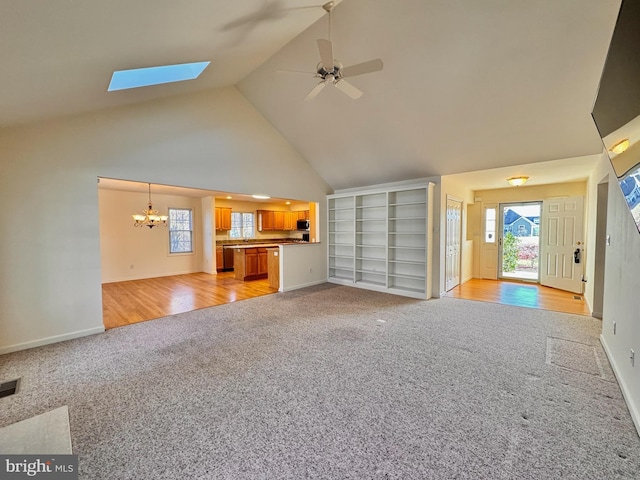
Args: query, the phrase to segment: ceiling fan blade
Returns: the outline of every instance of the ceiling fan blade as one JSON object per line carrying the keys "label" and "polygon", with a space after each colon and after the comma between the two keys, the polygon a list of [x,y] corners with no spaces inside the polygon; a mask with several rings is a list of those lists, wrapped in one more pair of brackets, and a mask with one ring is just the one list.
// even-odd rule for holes
{"label": "ceiling fan blade", "polygon": [[383,70],[383,63],[381,59],[376,59],[365,62],[351,66],[342,68],[341,73],[343,77],[350,77],[363,74]]}
{"label": "ceiling fan blade", "polygon": [[318,39],[317,42],[322,65],[324,69],[328,72],[333,71],[334,67],[334,62],[332,45],[331,41],[324,39]]}
{"label": "ceiling fan blade", "polygon": [[346,94],[354,100],[360,98],[364,93],[358,89],[351,84],[346,81],[342,79],[338,79],[340,80],[335,81],[334,85],[341,91]]}
{"label": "ceiling fan blade", "polygon": [[320,92],[326,85],[326,81],[322,81],[315,86],[307,96],[304,101],[308,101],[316,97]]}

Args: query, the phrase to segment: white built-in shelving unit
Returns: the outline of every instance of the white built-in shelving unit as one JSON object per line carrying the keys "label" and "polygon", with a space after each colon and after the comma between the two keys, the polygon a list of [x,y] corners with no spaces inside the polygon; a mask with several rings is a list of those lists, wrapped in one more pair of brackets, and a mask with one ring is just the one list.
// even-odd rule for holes
{"label": "white built-in shelving unit", "polygon": [[408,186],[353,191],[328,196],[329,236],[328,280],[333,283],[348,285],[418,298],[431,298],[431,207],[433,183]]}

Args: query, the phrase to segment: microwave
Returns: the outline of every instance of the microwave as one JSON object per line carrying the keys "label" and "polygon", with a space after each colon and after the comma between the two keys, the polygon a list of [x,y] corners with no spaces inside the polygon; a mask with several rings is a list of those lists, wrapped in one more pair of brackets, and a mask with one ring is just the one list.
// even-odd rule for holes
{"label": "microwave", "polygon": [[299,230],[304,231],[308,231],[309,229],[309,221],[307,220],[297,220],[297,225],[296,229]]}

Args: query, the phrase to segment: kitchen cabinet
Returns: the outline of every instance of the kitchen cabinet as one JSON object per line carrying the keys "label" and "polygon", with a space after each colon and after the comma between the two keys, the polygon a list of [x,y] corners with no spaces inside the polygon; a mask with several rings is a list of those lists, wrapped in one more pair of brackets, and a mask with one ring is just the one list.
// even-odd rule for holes
{"label": "kitchen cabinet", "polygon": [[285,212],[283,211],[274,211],[273,214],[274,221],[273,224],[273,230],[278,231],[283,231],[284,229],[284,224]]}
{"label": "kitchen cabinet", "polygon": [[250,280],[264,278],[268,277],[268,257],[267,248],[263,247],[258,247],[254,248],[234,248],[234,266],[235,278],[239,280]]}
{"label": "kitchen cabinet", "polygon": [[279,248],[267,248],[268,262],[268,276],[269,286],[272,288],[279,289]]}
{"label": "kitchen cabinet", "polygon": [[223,270],[224,270],[224,262],[223,247],[217,245],[216,250],[216,270],[219,272]]}
{"label": "kitchen cabinet", "polygon": [[299,212],[295,212],[287,211],[288,212],[284,212],[284,230],[287,231],[296,230],[297,225],[298,213]]}
{"label": "kitchen cabinet", "polygon": [[309,220],[309,211],[285,211],[257,210],[258,220],[258,231],[292,231],[297,229],[297,220]]}
{"label": "kitchen cabinet", "polygon": [[215,207],[215,225],[216,231],[222,231],[231,229],[231,213],[232,209],[225,207]]}
{"label": "kitchen cabinet", "polygon": [[258,231],[274,231],[274,212],[269,210],[257,210],[258,220]]}

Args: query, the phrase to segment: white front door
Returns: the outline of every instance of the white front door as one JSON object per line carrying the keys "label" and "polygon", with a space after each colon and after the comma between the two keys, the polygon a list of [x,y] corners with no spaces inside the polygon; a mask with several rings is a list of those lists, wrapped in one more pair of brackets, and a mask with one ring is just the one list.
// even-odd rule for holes
{"label": "white front door", "polygon": [[583,290],[582,276],[583,272],[583,197],[572,197],[554,200],[544,200],[543,205],[541,237],[540,274],[540,284],[581,294]]}
{"label": "white front door", "polygon": [[446,216],[447,220],[446,227],[446,244],[445,271],[446,289],[447,291],[460,284],[461,247],[462,217],[462,201],[451,196],[447,195],[447,203]]}

